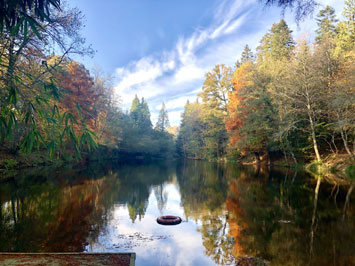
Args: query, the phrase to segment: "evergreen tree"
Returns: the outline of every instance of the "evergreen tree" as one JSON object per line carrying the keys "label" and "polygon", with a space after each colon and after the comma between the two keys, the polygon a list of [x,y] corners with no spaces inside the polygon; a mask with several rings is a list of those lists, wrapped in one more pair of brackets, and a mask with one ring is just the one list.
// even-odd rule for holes
{"label": "evergreen tree", "polygon": [[177,142],[177,146],[178,152],[184,156],[184,157],[189,158],[202,159],[203,145],[203,140],[202,136],[203,130],[203,124],[201,120],[201,106],[198,102],[192,103],[187,102],[185,106],[181,121],[179,134]]}
{"label": "evergreen tree", "polygon": [[143,97],[140,105],[142,118],[141,116],[141,125],[143,129],[149,129],[153,126],[152,125],[150,118],[150,114],[149,107],[146,101],[145,101]]}
{"label": "evergreen tree", "polygon": [[168,113],[165,107],[165,103],[163,101],[162,107],[159,113],[158,120],[156,124],[156,125],[155,129],[162,132],[166,130],[166,128],[170,126],[169,122]]}
{"label": "evergreen tree", "polygon": [[253,52],[252,51],[249,47],[248,45],[249,44],[245,45],[244,49],[241,55],[241,64],[245,63],[246,62],[253,62],[254,58]]}
{"label": "evergreen tree", "polygon": [[336,20],[335,10],[331,7],[328,4],[325,9],[321,10],[317,16],[316,20],[319,28],[318,28],[316,32],[317,34],[316,38],[316,42],[319,43],[324,39],[322,38],[332,38],[335,36],[337,19]]}
{"label": "evergreen tree", "polygon": [[248,44],[246,44],[243,51],[241,55],[241,61],[237,60],[236,64],[236,68],[238,68],[243,64],[246,62],[254,62],[254,55],[252,51],[249,47]]}
{"label": "evergreen tree", "polygon": [[146,101],[145,101],[143,97],[140,103],[139,98],[138,98],[136,94],[135,97],[132,102],[132,104],[130,110],[130,116],[134,123],[136,127],[137,127],[142,130],[146,130],[151,128],[152,124],[150,118],[150,113],[148,105]]}
{"label": "evergreen tree", "polygon": [[140,102],[136,94],[135,97],[132,102],[132,104],[130,110],[130,116],[136,126],[138,126],[140,124],[141,110],[140,106]]}
{"label": "evergreen tree", "polygon": [[264,63],[268,64],[271,61],[279,61],[285,59],[289,59],[294,51],[295,43],[292,37],[292,32],[289,28],[285,21],[283,19],[278,23],[273,25],[269,33],[265,34],[261,41],[261,42],[257,49],[258,51],[258,63]]}
{"label": "evergreen tree", "polygon": [[336,44],[337,46],[336,50],[336,54],[340,54],[342,53],[351,51],[355,46],[355,0],[348,0],[346,1],[345,2],[345,6],[343,12],[343,16],[345,17],[345,21],[342,21],[337,24],[336,35]]}

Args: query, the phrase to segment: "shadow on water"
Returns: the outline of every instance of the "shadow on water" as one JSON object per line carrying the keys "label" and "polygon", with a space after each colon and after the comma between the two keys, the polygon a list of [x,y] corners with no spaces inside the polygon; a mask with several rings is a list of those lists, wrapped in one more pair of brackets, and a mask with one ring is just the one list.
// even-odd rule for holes
{"label": "shadow on water", "polygon": [[[175,164],[156,163],[137,163],[123,164],[119,163],[93,164],[88,167],[46,168],[16,172],[14,177],[0,184],[0,251],[43,252],[85,251],[87,246],[93,246],[115,218],[114,211],[119,205],[127,209],[127,218],[132,226],[141,222],[147,214],[155,215],[154,208],[158,208],[158,213],[164,213],[172,200],[166,187],[171,185],[177,189],[180,199],[179,205],[186,221],[197,232],[192,237],[201,243],[194,253],[196,265],[202,265],[201,255],[209,259],[211,265],[216,264],[224,265],[234,263],[240,258],[247,256],[259,257],[273,265],[353,265],[355,260],[354,236],[355,232],[355,212],[353,186],[342,188],[335,195],[330,186],[318,179],[318,183],[304,173],[298,173],[288,169],[275,169],[246,167],[234,164],[221,164],[197,161],[183,161]],[[156,199],[156,207],[152,206],[150,200],[152,196]],[[154,258],[149,258],[151,266],[155,264]],[[185,248],[174,244],[174,248]]]}

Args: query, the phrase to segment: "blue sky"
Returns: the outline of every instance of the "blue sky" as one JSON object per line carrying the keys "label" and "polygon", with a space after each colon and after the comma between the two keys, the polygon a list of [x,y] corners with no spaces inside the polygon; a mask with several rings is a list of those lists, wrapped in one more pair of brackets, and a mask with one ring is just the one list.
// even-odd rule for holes
{"label": "blue sky", "polygon": [[[69,5],[80,9],[85,17],[85,27],[82,34],[97,52],[93,58],[83,58],[79,59],[90,69],[96,65],[114,78],[115,91],[121,99],[123,110],[128,109],[135,94],[146,99],[149,105],[152,116],[152,122],[155,122],[163,100],[168,108],[171,125],[178,125],[180,120],[180,114],[187,100],[193,101],[201,90],[205,73],[209,71],[217,64],[223,64],[233,66],[247,43],[254,50],[261,38],[271,27],[273,23],[277,23],[282,18],[286,20],[296,40],[305,36],[310,41],[313,37],[313,33],[316,28],[315,16],[320,8],[315,13],[313,17],[302,22],[297,26],[291,14],[287,13],[282,17],[280,8],[274,7],[265,7],[257,0],[113,0],[71,0]],[[344,5],[342,0],[322,0],[322,5],[330,5],[336,9],[339,18]]]}

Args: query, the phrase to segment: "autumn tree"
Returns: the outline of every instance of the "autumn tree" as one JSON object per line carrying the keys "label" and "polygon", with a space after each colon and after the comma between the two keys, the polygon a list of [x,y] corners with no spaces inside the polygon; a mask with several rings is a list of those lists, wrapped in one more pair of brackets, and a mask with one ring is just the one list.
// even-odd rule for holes
{"label": "autumn tree", "polygon": [[233,79],[232,79],[234,90],[233,92],[229,94],[229,99],[230,103],[228,107],[228,111],[229,115],[226,119],[226,128],[230,133],[230,144],[234,149],[236,144],[240,139],[239,130],[243,125],[243,120],[245,119],[244,114],[238,111],[238,108],[241,108],[243,103],[244,99],[241,95],[241,91],[243,88],[251,83],[250,77],[253,67],[251,63],[247,62],[236,69],[233,75]]}
{"label": "autumn tree", "polygon": [[254,154],[257,162],[260,162],[260,156],[268,154],[272,149],[271,145],[273,141],[273,134],[275,127],[275,120],[274,115],[275,111],[271,102],[270,94],[267,91],[266,86],[268,83],[267,77],[255,69],[255,66],[247,62],[236,70],[233,80],[235,85],[235,90],[231,96],[231,103],[229,107],[230,113],[229,117],[226,122],[226,128],[231,132],[231,145],[246,154]]}
{"label": "autumn tree", "polygon": [[58,83],[60,84],[60,88],[65,91],[61,103],[65,108],[75,115],[76,119],[78,120],[82,119],[84,122],[88,122],[89,127],[94,131],[97,114],[97,111],[94,109],[95,103],[98,100],[99,96],[93,89],[94,82],[89,72],[83,65],[76,62],[69,62],[65,67],[63,71],[59,74],[58,79]]}
{"label": "autumn tree", "polygon": [[337,72],[333,78],[333,85],[331,88],[327,102],[328,110],[332,116],[332,125],[336,132],[340,133],[341,138],[345,150],[354,161],[355,157],[355,151],[351,147],[355,142],[355,122],[354,118],[355,108],[355,90],[354,86],[355,82],[355,50],[351,53],[349,53],[347,57],[340,62]]}
{"label": "autumn tree", "polygon": [[231,80],[232,78],[232,69],[223,65],[216,65],[212,71],[207,73],[202,87],[202,91],[199,95],[202,100],[200,116],[200,121],[204,126],[203,135],[204,151],[201,155],[202,157],[213,158],[219,158],[224,155],[226,148],[226,141],[227,139],[225,127],[225,119],[227,115],[227,107],[229,103],[228,95],[233,89]]}
{"label": "autumn tree", "polygon": [[228,103],[228,95],[233,89],[231,80],[232,76],[232,69],[222,64],[223,65],[216,65],[211,72],[206,73],[206,78],[204,82],[202,87],[202,91],[199,95],[204,103],[208,105],[212,109],[220,110],[226,112]]}
{"label": "autumn tree", "polygon": [[314,58],[311,50],[308,44],[304,40],[297,48],[296,56],[294,60],[290,61],[287,75],[280,85],[281,85],[278,92],[283,101],[289,107],[288,112],[299,114],[293,117],[295,121],[289,121],[292,126],[308,132],[311,139],[312,146],[317,160],[320,161],[321,157],[319,149],[318,127],[322,117],[322,108],[324,101],[325,92],[323,89],[325,85],[319,70],[314,63]]}
{"label": "autumn tree", "polygon": [[[2,141],[7,141],[14,144],[12,149],[15,153],[20,149],[30,152],[34,148],[47,147],[51,156],[57,144],[68,139],[73,139],[80,147],[79,138],[73,135],[73,126],[66,123],[58,107],[58,102],[62,96],[55,79],[55,72],[63,60],[73,54],[85,55],[93,51],[85,45],[85,41],[79,34],[82,24],[82,14],[75,9],[60,8],[60,2],[55,0],[51,1],[36,0],[32,1],[5,1],[1,2],[1,25],[2,33],[0,41],[1,51],[1,69],[0,80],[1,84],[0,95],[0,133]],[[59,59],[54,65],[48,65],[49,52],[54,49],[60,54]],[[53,140],[49,131],[55,130],[62,127],[63,132],[60,139]]]}

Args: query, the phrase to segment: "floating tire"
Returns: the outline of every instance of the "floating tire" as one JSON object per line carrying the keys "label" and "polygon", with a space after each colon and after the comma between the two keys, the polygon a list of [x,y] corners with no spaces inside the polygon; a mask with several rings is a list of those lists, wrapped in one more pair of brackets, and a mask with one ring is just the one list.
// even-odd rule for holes
{"label": "floating tire", "polygon": [[176,225],[181,223],[182,221],[182,219],[180,217],[176,216],[162,216],[157,218],[157,223],[163,225]]}

